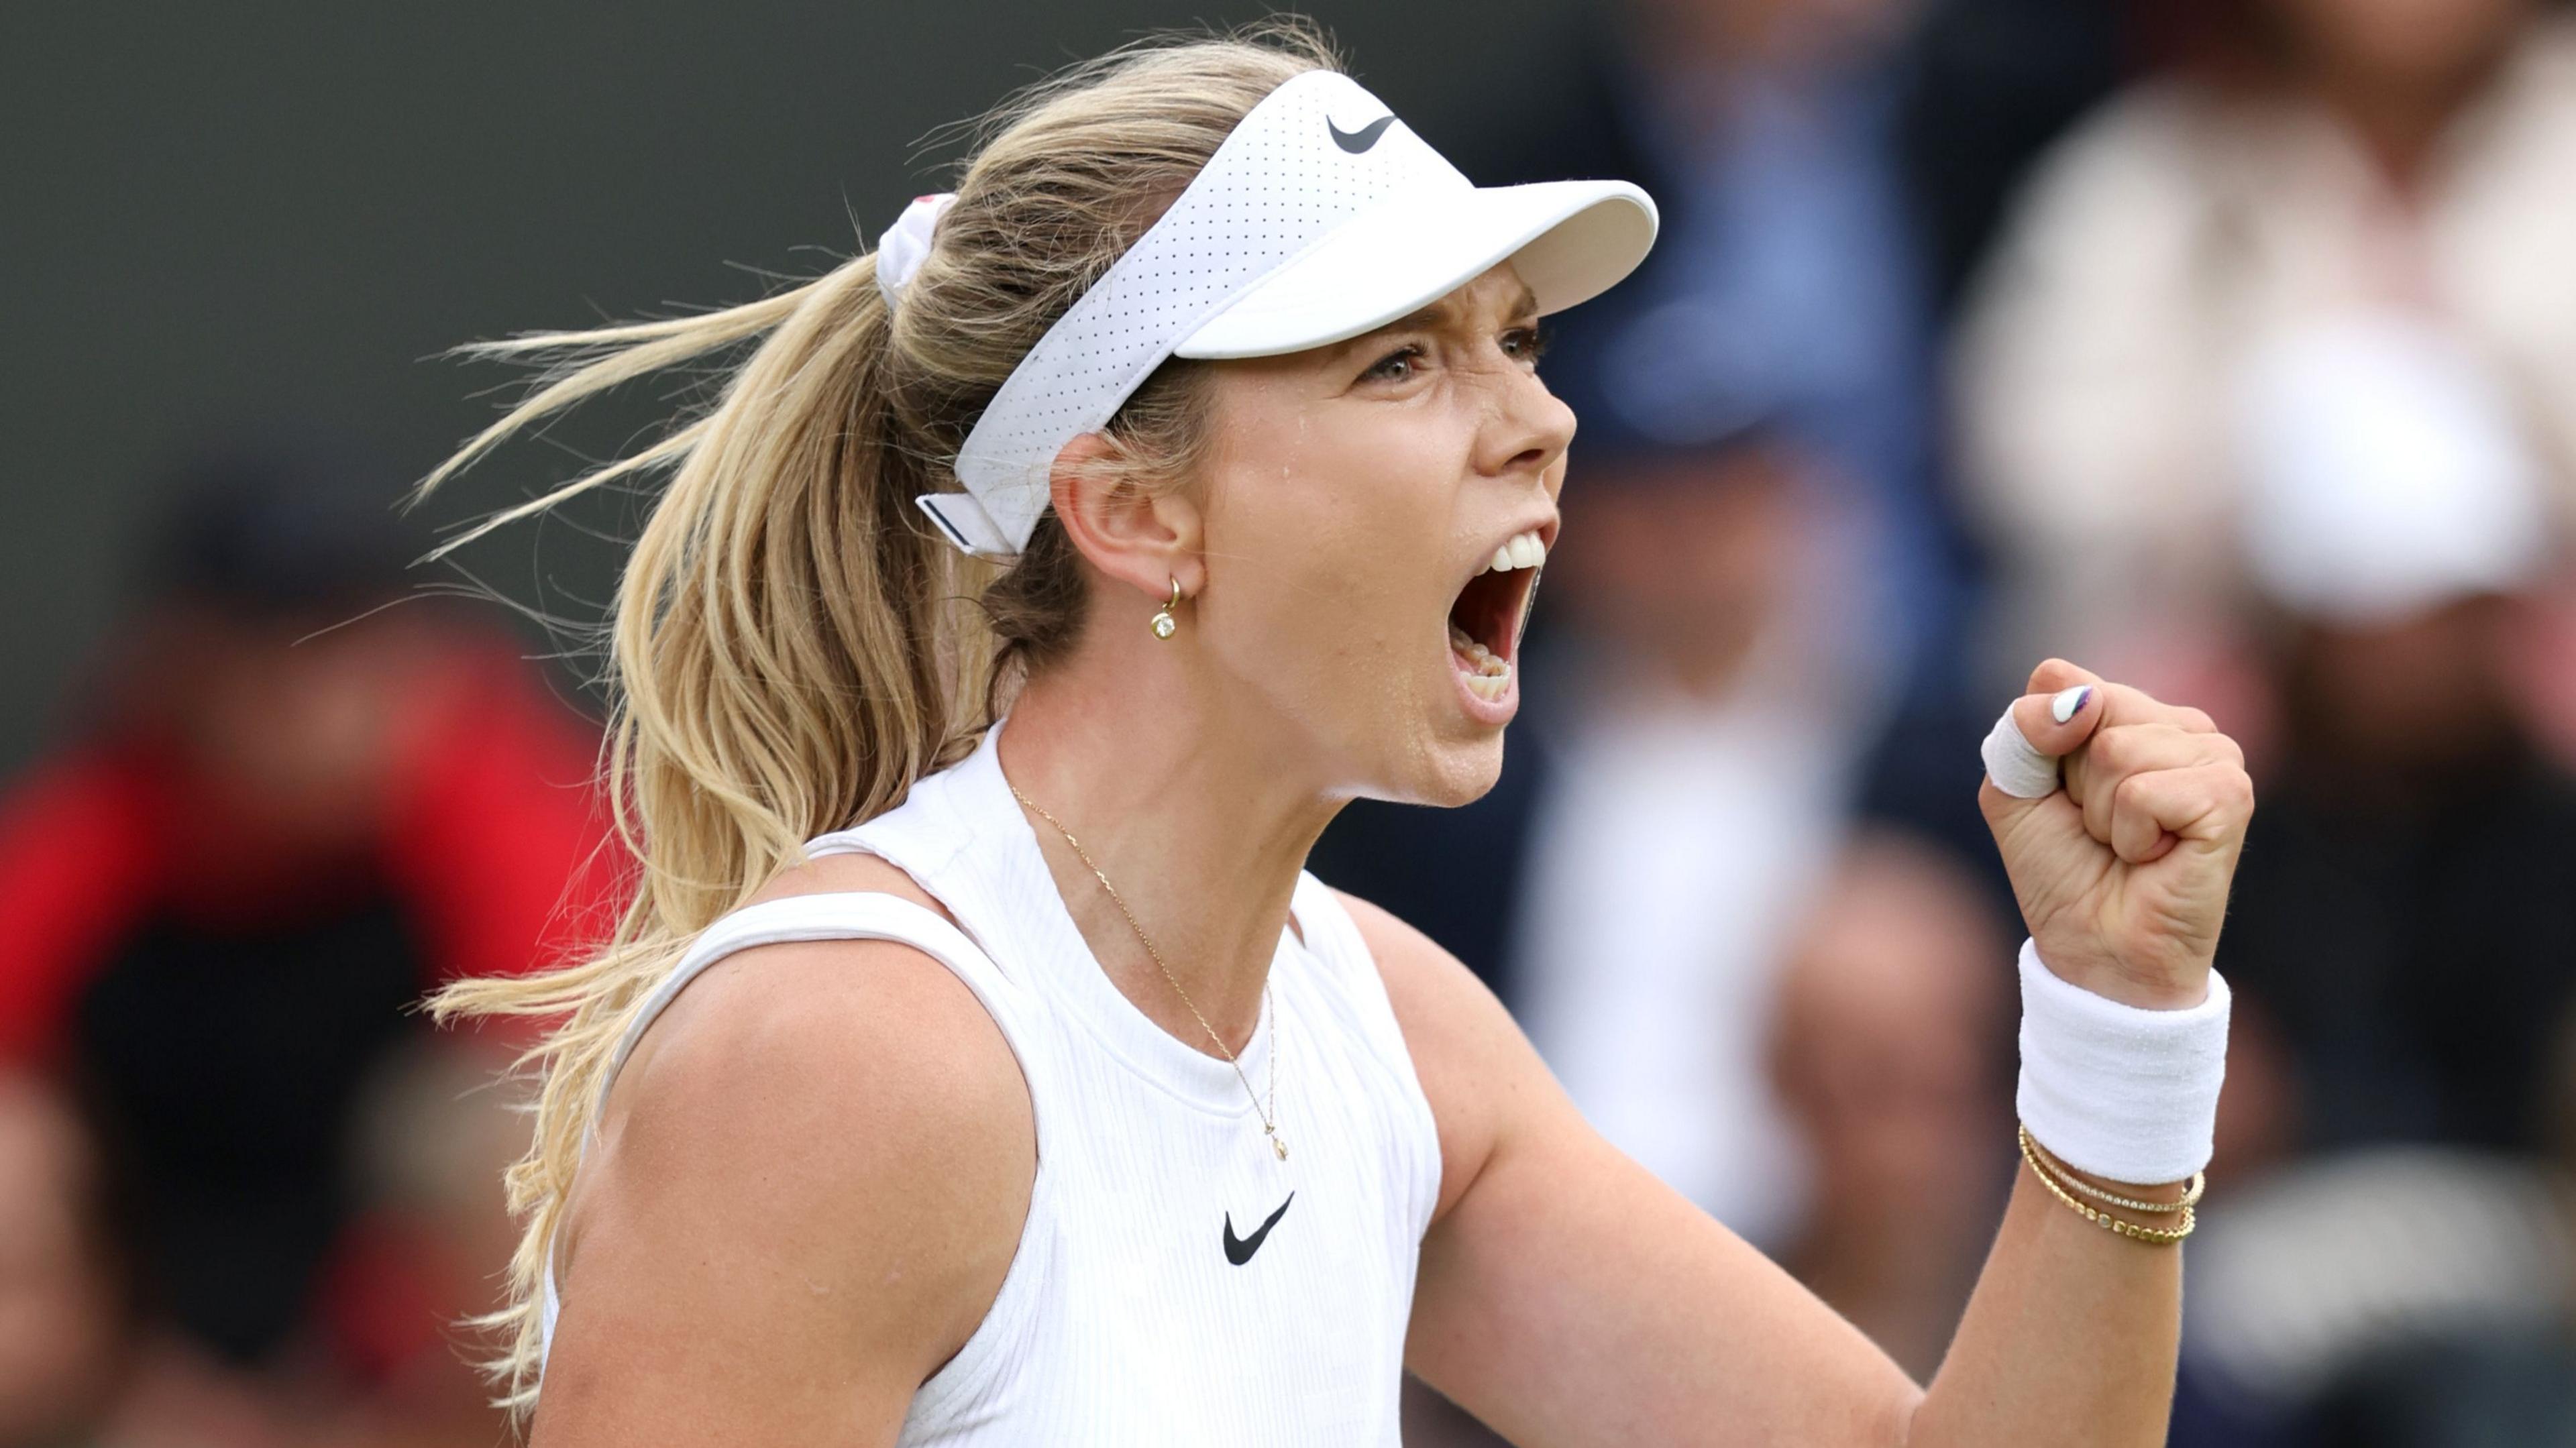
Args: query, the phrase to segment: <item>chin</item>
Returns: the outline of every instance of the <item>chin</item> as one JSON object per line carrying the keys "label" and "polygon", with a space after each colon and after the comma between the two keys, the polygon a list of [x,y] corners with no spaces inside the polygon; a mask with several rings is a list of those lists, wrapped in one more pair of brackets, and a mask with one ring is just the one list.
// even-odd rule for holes
{"label": "chin", "polygon": [[1499,780],[1502,765],[1503,745],[1500,731],[1496,731],[1489,743],[1471,752],[1455,751],[1448,760],[1450,767],[1444,772],[1431,796],[1422,802],[1441,808],[1455,808],[1473,803],[1491,791]]}
{"label": "chin", "polygon": [[1400,776],[1386,796],[1400,802],[1452,809],[1469,804],[1491,791],[1499,780],[1505,751],[1504,726],[1451,718],[1423,729],[1418,743],[1399,764]]}

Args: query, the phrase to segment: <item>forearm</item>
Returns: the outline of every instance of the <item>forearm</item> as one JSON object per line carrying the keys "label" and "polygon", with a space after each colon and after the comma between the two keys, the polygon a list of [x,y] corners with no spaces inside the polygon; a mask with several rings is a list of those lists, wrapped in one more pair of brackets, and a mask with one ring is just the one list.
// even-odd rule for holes
{"label": "forearm", "polygon": [[[2165,1442],[2178,1348],[2181,1274],[2180,1247],[2142,1243],[2096,1226],[2056,1199],[2025,1164],[2021,1167],[2002,1226],[1943,1364],[1913,1415],[1904,1448],[1980,1448],[1999,1443],[2065,1445],[2069,1448],[2152,1448]],[[2182,1186],[2129,1187],[2088,1176],[2092,1183],[2141,1200],[2170,1201],[2180,1197]],[[2113,1214],[2142,1225],[2172,1225],[2172,1220],[2121,1210]]]}
{"label": "forearm", "polygon": [[[2190,1211],[2159,1211],[2208,1160],[2224,1062],[2230,990],[2211,962],[2228,887],[2253,803],[2240,749],[2208,720],[2050,660],[1986,739],[1980,800],[2033,933],[2017,960],[2023,1008],[2015,1109],[2038,1148],[2020,1167],[2005,1220],[1944,1362],[1908,1419],[1905,1448],[2038,1443],[2084,1448],[2153,1448],[2167,1437],[2180,1333],[2181,1233]],[[2134,1200],[2138,1207],[2103,1207],[2084,1185]],[[2104,1228],[2122,1223],[2164,1237],[2149,1241]]]}

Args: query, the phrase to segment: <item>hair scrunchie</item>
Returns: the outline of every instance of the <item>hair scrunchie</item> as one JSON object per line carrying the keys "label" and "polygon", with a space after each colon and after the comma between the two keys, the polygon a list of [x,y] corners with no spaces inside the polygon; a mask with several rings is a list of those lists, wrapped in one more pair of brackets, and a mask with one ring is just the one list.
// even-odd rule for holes
{"label": "hair scrunchie", "polygon": [[877,240],[875,281],[890,310],[898,305],[901,293],[932,249],[934,227],[958,197],[953,191],[916,196],[895,222]]}

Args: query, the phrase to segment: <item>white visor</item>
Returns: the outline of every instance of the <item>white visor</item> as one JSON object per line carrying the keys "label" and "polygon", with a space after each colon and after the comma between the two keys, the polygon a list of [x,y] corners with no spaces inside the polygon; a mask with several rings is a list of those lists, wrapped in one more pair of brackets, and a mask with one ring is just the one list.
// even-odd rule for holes
{"label": "white visor", "polygon": [[966,440],[954,468],[967,492],[924,495],[917,500],[952,543],[978,556],[1015,557],[1049,504],[1052,464],[1067,441],[1101,428],[1166,357],[1237,358],[1282,354],[1346,340],[1406,316],[1510,259],[1547,314],[1603,292],[1643,260],[1657,229],[1655,204],[1633,183],[1595,179],[1479,189],[1348,76],[1318,69],[1292,78],[1252,108],[1170,208],[1056,322],[1007,379]]}

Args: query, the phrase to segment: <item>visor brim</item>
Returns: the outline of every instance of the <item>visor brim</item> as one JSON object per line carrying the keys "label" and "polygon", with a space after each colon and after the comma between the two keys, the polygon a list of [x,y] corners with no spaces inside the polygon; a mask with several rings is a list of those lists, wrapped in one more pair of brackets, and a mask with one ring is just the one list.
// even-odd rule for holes
{"label": "visor brim", "polygon": [[1174,355],[1204,360],[1273,356],[1344,341],[1398,320],[1452,292],[1500,262],[1511,261],[1534,293],[1541,314],[1562,310],[1599,294],[1630,273],[1644,258],[1657,232],[1657,208],[1642,189],[1623,181],[1580,180],[1485,188],[1448,188],[1388,202],[1353,218],[1242,293],[1172,350]]}

